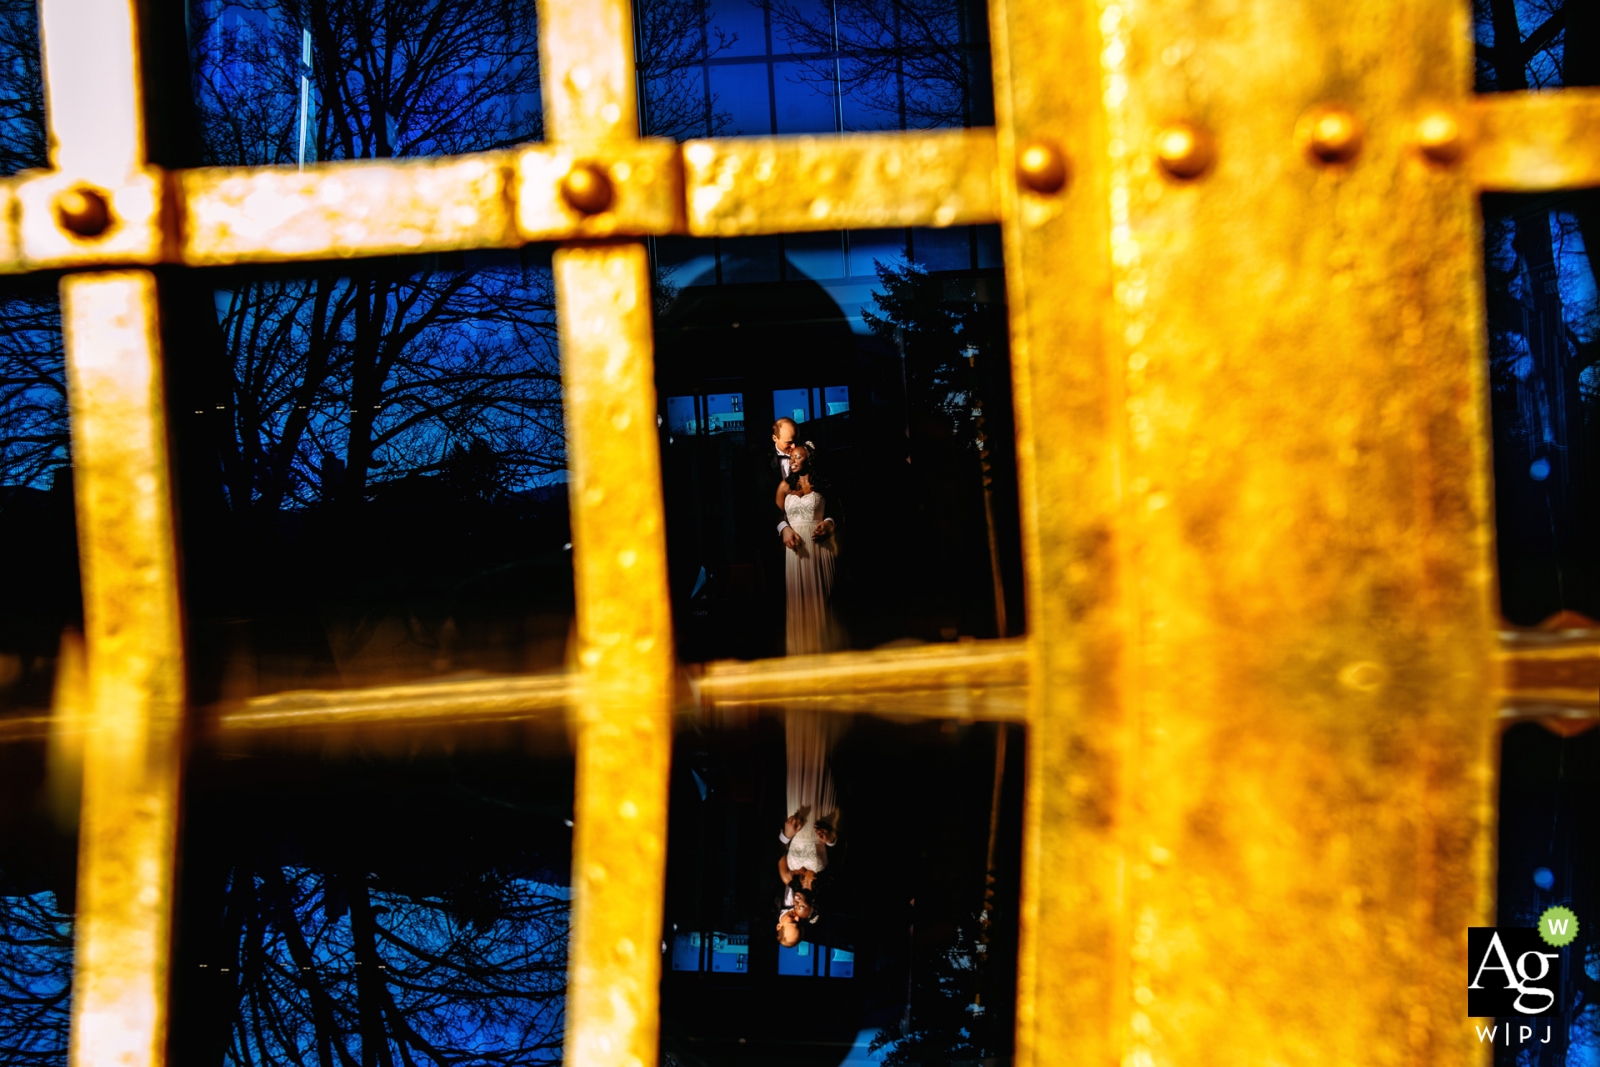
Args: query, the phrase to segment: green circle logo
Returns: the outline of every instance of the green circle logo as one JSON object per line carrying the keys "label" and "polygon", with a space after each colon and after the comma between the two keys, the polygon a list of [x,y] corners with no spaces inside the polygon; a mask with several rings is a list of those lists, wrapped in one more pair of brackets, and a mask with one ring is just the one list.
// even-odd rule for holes
{"label": "green circle logo", "polygon": [[1559,948],[1568,945],[1576,939],[1579,931],[1579,922],[1574,912],[1563,906],[1552,906],[1541,915],[1538,924],[1538,930],[1541,937],[1548,945]]}

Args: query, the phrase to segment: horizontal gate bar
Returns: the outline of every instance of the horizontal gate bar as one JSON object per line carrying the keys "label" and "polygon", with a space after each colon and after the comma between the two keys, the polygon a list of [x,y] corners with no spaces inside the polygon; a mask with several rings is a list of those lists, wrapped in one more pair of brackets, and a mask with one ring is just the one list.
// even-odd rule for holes
{"label": "horizontal gate bar", "polygon": [[[449,158],[336,162],[307,167],[207,168],[163,173],[150,167],[114,182],[83,180],[63,172],[31,172],[0,181],[0,273],[82,266],[171,262],[200,266],[519,247],[529,242],[672,234],[727,236],[798,231],[972,224],[998,221],[1000,166],[993,129],[813,136],[720,138],[683,143],[657,140],[610,144],[587,155],[556,144]],[[1495,94],[1474,98],[1461,124],[1461,154],[1479,188],[1491,191],[1573,188],[1600,184],[1600,90],[1574,89],[1556,92]],[[91,237],[74,234],[60,221],[64,196],[86,192],[103,199],[111,224]],[[588,181],[580,194],[571,183],[578,172]]]}

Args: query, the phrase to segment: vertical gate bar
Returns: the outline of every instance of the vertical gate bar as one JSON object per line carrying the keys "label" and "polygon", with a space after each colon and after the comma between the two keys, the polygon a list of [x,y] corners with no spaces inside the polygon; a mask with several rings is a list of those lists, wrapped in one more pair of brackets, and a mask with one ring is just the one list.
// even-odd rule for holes
{"label": "vertical gate bar", "polygon": [[115,183],[133,173],[144,161],[144,128],[135,6],[132,0],[40,0],[40,30],[45,72],[45,94],[53,167],[72,175]]}
{"label": "vertical gate bar", "polygon": [[655,469],[656,435],[648,264],[642,243],[558,250],[555,263],[569,450],[582,686],[578,700],[578,758],[573,867],[575,888],[570,953],[566,1053],[573,1064],[636,1067],[656,1060],[668,785],[671,751],[672,648],[659,481],[642,473]]}
{"label": "vertical gate bar", "polygon": [[[1466,927],[1488,917],[1494,674],[1481,243],[1470,176],[1448,153],[1418,151],[1417,123],[1438,112],[1465,126],[1472,66],[1468,8],[1454,0],[1333,6],[1302,0],[1220,9],[1206,0],[1002,0],[995,31],[1005,145],[1060,133],[1074,161],[1073,187],[1055,198],[1013,193],[1006,217],[1029,457],[1028,494],[1039,693],[1030,765],[1028,930],[1019,1041],[1027,1059],[1157,1067],[1252,1060],[1284,1064],[1460,1062],[1485,1056],[1464,1017],[1460,968]],[[1076,634],[1097,615],[1119,638]]]}
{"label": "vertical gate bar", "polygon": [[[1106,210],[1110,173],[1098,58],[1097,5],[1083,0],[990,0],[1001,205],[1011,335],[1026,576],[1030,666],[1016,1046],[1018,1065],[1065,1063],[1109,1067],[1120,1060],[1119,1018],[1126,973],[1121,810],[1131,683],[1127,676],[1129,633],[1123,586],[1127,579],[1119,496],[1123,454],[1118,358],[1105,313],[1112,294],[1110,228]],[[1021,183],[1020,157],[1031,150],[1043,165],[1037,189]],[[1064,188],[1051,192],[1051,157],[1066,169]]]}
{"label": "vertical gate bar", "polygon": [[[84,749],[70,1056],[76,1067],[155,1067],[165,1059],[169,956],[183,716],[183,663],[155,281],[148,272],[69,275],[61,283],[85,625],[88,719]],[[53,165],[72,176],[113,187],[138,171],[145,159],[137,23],[131,0],[43,0],[39,8]]]}
{"label": "vertical gate bar", "polygon": [[84,745],[71,1056],[76,1067],[154,1067],[164,1061],[183,699],[183,670],[155,282],[147,271],[65,277],[61,288],[71,407],[73,460],[85,620],[89,713]]}
{"label": "vertical gate bar", "polygon": [[[662,914],[674,664],[659,480],[648,475],[659,465],[653,359],[651,287],[645,247],[637,241],[564,246],[555,253],[554,265],[569,455],[581,688],[577,704],[577,762],[566,1058],[583,1067],[642,1067],[657,1060]],[[540,3],[540,41],[548,138],[578,151],[637,138],[630,6],[626,0],[562,3]]]}

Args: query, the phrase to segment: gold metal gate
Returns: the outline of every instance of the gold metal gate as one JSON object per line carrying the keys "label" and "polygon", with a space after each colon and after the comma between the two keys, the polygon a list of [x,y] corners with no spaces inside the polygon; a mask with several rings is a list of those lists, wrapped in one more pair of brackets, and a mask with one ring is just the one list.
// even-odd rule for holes
{"label": "gold metal gate", "polygon": [[[581,666],[572,676],[261,698],[215,727],[258,731],[313,720],[361,723],[565,713],[575,722],[579,772],[567,1051],[573,1063],[637,1067],[656,1058],[660,907],[671,710],[686,692],[709,704],[826,700],[830,707],[1023,720],[1029,732],[1018,1047],[1021,1063],[1160,1065],[1460,1062],[1476,1057],[1459,986],[1465,927],[1490,915],[1496,722],[1519,716],[1595,717],[1596,640],[1527,649],[1496,638],[1478,192],[1600,185],[1600,92],[1473,97],[1466,0],[1333,4],[1310,0],[991,0],[998,128],[960,132],[668,142],[637,140],[629,7],[625,0],[547,0],[540,14],[549,143],[468,158],[161,173],[145,163],[135,7],[125,0],[41,0],[53,169],[0,182],[0,270],[62,270],[88,648],[85,770],[72,1050],[80,1067],[162,1062],[184,703],[181,631],[153,264],[209,265],[561,243],[555,259],[571,456]],[[1026,640],[710,669],[680,688],[667,613],[665,539],[634,466],[657,448],[644,234],[724,235],[999,221],[1004,229],[1019,433],[1030,636]]]}

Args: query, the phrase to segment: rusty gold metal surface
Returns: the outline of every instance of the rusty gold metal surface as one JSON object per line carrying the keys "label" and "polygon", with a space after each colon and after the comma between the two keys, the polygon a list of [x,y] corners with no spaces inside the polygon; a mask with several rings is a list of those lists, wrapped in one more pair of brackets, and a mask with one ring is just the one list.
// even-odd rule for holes
{"label": "rusty gold metal surface", "polygon": [[[1129,712],[1117,513],[1120,442],[1113,419],[1119,370],[1105,317],[1112,290],[1106,116],[1095,96],[1102,90],[1100,23],[1118,24],[1090,3],[1052,4],[1030,0],[989,0],[999,159],[1015,159],[1020,145],[1048,141],[1072,146],[1074,180],[1055,198],[1027,196],[1012,182],[999,183],[1011,339],[1030,655],[1030,675],[1016,1039],[1018,1064],[1124,1064],[1122,1038],[1127,996],[1120,806]],[[1072,447],[1039,447],[1043,439],[1072,442]],[[1121,130],[1124,153],[1133,134]]]}
{"label": "rusty gold metal surface", "polygon": [[1047,195],[1056,193],[1066,184],[1069,175],[1066,158],[1057,145],[1045,142],[1035,142],[1024,146],[1018,154],[1017,171],[1022,184],[1034,192]]}
{"label": "rusty gold metal surface", "polygon": [[993,130],[964,130],[823,137],[730,138],[687,142],[683,147],[689,232],[699,236],[921,225],[943,226],[994,221],[997,217],[997,158]]}
{"label": "rusty gold metal surface", "polygon": [[[152,264],[160,261],[165,253],[161,214],[160,177],[153,171],[140,167],[112,181],[85,178],[68,172],[32,172],[15,179],[14,190],[17,200],[17,260],[11,269],[31,270],[103,264]],[[106,198],[113,226],[97,235],[80,235],[65,227],[59,208],[63,197],[86,185]]]}
{"label": "rusty gold metal surface", "polygon": [[690,675],[689,683],[696,705],[713,708],[821,705],[835,711],[892,711],[904,715],[1020,722],[1025,718],[1028,657],[1026,640],[1014,639],[865,652],[796,657],[768,661],[711,663]]}
{"label": "rusty gold metal surface", "polygon": [[297,170],[283,167],[202,169],[176,175],[183,205],[180,250],[183,262],[201,265],[424,252],[467,248],[506,247],[521,243],[512,221],[511,180],[514,156],[509,152],[433,160],[333,163]]}
{"label": "rusty gold metal surface", "polygon": [[1502,642],[1498,658],[1500,673],[1499,695],[1502,701],[1519,705],[1552,705],[1578,709],[1589,709],[1600,715],[1600,632],[1567,638],[1520,634]]}
{"label": "rusty gold metal surface", "polygon": [[[1164,1065],[1464,1062],[1484,1055],[1461,1014],[1459,965],[1466,927],[1488,919],[1494,693],[1481,273],[1474,190],[1464,170],[1432,167],[1412,149],[1415,115],[1464,95],[1472,72],[1466,6],[1444,0],[1334,10],[1313,0],[1254,6],[1247,18],[1221,19],[1201,0],[1059,6],[1002,0],[994,18],[1002,141],[1054,137],[1074,146],[1075,181],[1054,212],[1026,202],[1004,213],[1021,427],[1034,672],[1019,1042],[1022,1062]],[[1192,114],[1228,146],[1205,181],[1178,187],[1159,181],[1147,138],[1171,114]],[[1333,97],[1366,124],[1359,157],[1337,168],[1308,160],[1292,135],[1300,116]],[[1352,137],[1326,136],[1326,153],[1347,159]]]}
{"label": "rusty gold metal surface", "polygon": [[[582,154],[561,147],[524,151],[518,160],[518,224],[525,240],[548,240],[682,232],[684,228],[682,167],[677,144],[663,140],[608,143],[595,152]],[[612,192],[611,201],[595,211],[584,211],[567,199],[565,184],[574,167],[586,164],[602,169]]]}
{"label": "rusty gold metal surface", "polygon": [[629,142],[639,137],[633,54],[633,29],[631,7],[616,0],[592,0],[586,3],[564,3],[542,0],[539,5],[541,84],[549,140],[566,146],[580,148],[611,142]]}
{"label": "rusty gold metal surface", "polygon": [[1348,108],[1337,105],[1319,105],[1306,112],[1297,127],[1297,137],[1314,159],[1326,164],[1348,163],[1356,157],[1362,147],[1365,131],[1363,122]]}
{"label": "rusty gold metal surface", "polygon": [[77,1067],[154,1067],[165,1059],[167,979],[178,800],[183,693],[183,672],[170,487],[153,276],[137,272],[67,276],[61,286],[72,416],[72,441],[85,621],[87,711],[82,746],[83,780],[71,1053]]}
{"label": "rusty gold metal surface", "polygon": [[145,161],[141,75],[134,3],[129,0],[40,0],[39,9],[46,111],[52,168],[102,185],[117,185],[134,173]]}
{"label": "rusty gold metal surface", "polygon": [[1418,149],[1426,157],[1438,164],[1451,164],[1459,161],[1465,150],[1465,134],[1456,113],[1448,110],[1434,110],[1425,114],[1416,124],[1416,141]]}
{"label": "rusty gold metal surface", "polygon": [[[584,1067],[644,1067],[657,1061],[662,918],[674,673],[664,531],[658,481],[638,476],[658,463],[651,282],[647,251],[638,241],[563,246],[553,259],[568,441],[580,686],[576,707],[576,787],[572,867],[573,888],[564,1061]],[[573,161],[605,159],[607,146],[638,144],[630,3],[626,0],[570,4],[540,0],[540,45],[547,130],[552,140],[579,153]],[[633,177],[611,168],[609,176],[620,199]]]}
{"label": "rusty gold metal surface", "polygon": [[1478,188],[1491,191],[1532,191],[1600,185],[1600,89],[1586,88],[1554,92],[1498,93],[1472,98],[1470,105],[1472,132],[1471,170]]}
{"label": "rusty gold metal surface", "polygon": [[563,247],[554,258],[569,443],[580,666],[573,871],[574,887],[565,1054],[568,1062],[589,1067],[654,1063],[656,1057],[662,897],[673,691],[673,663],[662,512],[657,481],[639,477],[657,448],[649,267],[642,244]]}
{"label": "rusty gold metal surface", "polygon": [[1154,150],[1157,162],[1163,171],[1172,177],[1182,180],[1194,179],[1204,173],[1210,166],[1214,157],[1214,144],[1209,132],[1188,122],[1178,122],[1165,127],[1156,134]]}
{"label": "rusty gold metal surface", "polygon": [[605,168],[594,162],[585,160],[573,164],[561,180],[560,191],[563,200],[573,209],[584,215],[593,215],[608,210],[615,198],[613,184]]}
{"label": "rusty gold metal surface", "polygon": [[565,674],[448,681],[347,690],[288,692],[252,698],[236,705],[219,708],[211,718],[210,727],[223,734],[309,727],[420,725],[442,722],[456,723],[527,718],[558,717],[566,711],[576,695],[573,679]]}
{"label": "rusty gold metal surface", "polygon": [[80,184],[69,189],[57,196],[54,204],[59,224],[65,229],[80,237],[96,238],[102,235],[115,224],[108,195],[93,186]]}
{"label": "rusty gold metal surface", "polygon": [[[179,262],[200,265],[447,250],[683,232],[708,235],[1004,221],[1031,639],[705,668],[684,687],[700,709],[809,706],[1029,723],[1017,1060],[1150,1067],[1259,1060],[1276,1064],[1464,1062],[1484,1055],[1459,1016],[1460,933],[1489,914],[1494,730],[1524,720],[1570,734],[1597,722],[1595,637],[1494,641],[1476,192],[1600,185],[1600,90],[1471,98],[1466,7],[1456,0],[1347,7],[1288,0],[1224,19],[1201,0],[991,0],[998,129],[667,143],[638,141],[628,3],[541,4],[541,56],[550,143],[487,156],[160,175],[144,166],[137,39],[129,0],[42,0],[54,171],[0,181],[0,271]],[[211,727],[234,738],[303,726],[427,724],[572,714],[578,761],[567,1056],[577,1064],[641,1067],[656,1060],[661,892],[674,682],[658,486],[637,474],[656,452],[648,267],[642,245],[620,242],[563,247],[554,259],[570,441],[580,654],[575,675],[279,695],[220,710]],[[153,1067],[162,1061],[182,692],[175,571],[152,278],[135,270],[63,282],[87,626],[83,698],[59,697],[60,714],[7,720],[7,736],[47,734],[84,772],[73,1056],[78,1067]],[[61,195],[84,183],[105,191],[114,226],[90,236],[62,226]],[[1226,139],[1226,154],[1195,167],[1200,140],[1171,141],[1173,115]],[[601,166],[611,200],[572,194],[574,165]]]}

